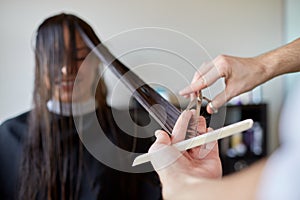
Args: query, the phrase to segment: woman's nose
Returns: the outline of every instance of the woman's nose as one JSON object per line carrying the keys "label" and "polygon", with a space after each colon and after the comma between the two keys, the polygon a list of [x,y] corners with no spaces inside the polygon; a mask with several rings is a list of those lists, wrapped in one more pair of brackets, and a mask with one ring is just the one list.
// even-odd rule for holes
{"label": "woman's nose", "polygon": [[62,76],[63,75],[65,75],[66,77],[67,73],[67,67],[65,66],[64,65],[61,69]]}
{"label": "woman's nose", "polygon": [[67,76],[68,74],[68,76],[72,75],[76,75],[78,72],[78,67],[72,67],[74,68],[68,67],[65,65],[61,68],[61,72],[63,76]]}

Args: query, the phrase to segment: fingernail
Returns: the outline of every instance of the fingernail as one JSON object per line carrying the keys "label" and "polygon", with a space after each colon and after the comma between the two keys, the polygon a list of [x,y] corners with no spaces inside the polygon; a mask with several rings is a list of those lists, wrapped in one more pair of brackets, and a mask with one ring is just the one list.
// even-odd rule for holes
{"label": "fingernail", "polygon": [[185,87],[187,88],[184,88],[181,90],[179,92],[180,95],[185,95],[189,93],[189,87]]}
{"label": "fingernail", "polygon": [[216,144],[216,142],[214,141],[206,144],[206,149],[212,150]]}
{"label": "fingernail", "polygon": [[214,142],[210,142],[212,143],[205,144],[202,146],[199,152],[199,158],[202,159],[206,157],[212,150],[215,144]]}
{"label": "fingernail", "polygon": [[155,133],[155,137],[158,138],[161,136],[161,131],[160,130],[156,130]]}
{"label": "fingernail", "polygon": [[182,115],[186,116],[191,115],[192,115],[192,111],[190,110],[183,110],[181,114]]}
{"label": "fingernail", "polygon": [[214,106],[211,101],[210,103],[209,101],[208,106],[212,111],[214,114],[218,113],[218,109],[214,107]]}
{"label": "fingernail", "polygon": [[[187,95],[182,95],[182,97],[187,99],[188,98],[191,96]],[[181,95],[180,92],[179,95]]]}

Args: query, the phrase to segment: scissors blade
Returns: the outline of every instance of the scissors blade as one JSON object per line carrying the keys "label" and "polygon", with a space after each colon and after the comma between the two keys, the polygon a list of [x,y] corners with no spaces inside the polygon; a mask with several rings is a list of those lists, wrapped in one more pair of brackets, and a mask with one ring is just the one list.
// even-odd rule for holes
{"label": "scissors blade", "polygon": [[187,110],[195,109],[195,113],[191,119],[189,123],[188,130],[187,129],[186,139],[194,137],[198,135],[198,128],[199,118],[201,114],[200,111],[201,111],[202,101],[203,100],[202,96],[202,92],[200,91],[199,91],[196,98],[193,98],[188,105],[186,109]]}

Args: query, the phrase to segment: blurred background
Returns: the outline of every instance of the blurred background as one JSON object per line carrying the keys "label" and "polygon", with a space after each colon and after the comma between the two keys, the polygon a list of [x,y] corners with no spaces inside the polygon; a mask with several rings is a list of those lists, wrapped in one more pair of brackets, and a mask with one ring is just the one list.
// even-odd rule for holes
{"label": "blurred background", "polygon": [[[124,1],[108,0],[63,1],[59,0],[45,1],[29,0],[25,1],[7,0],[1,0],[0,5],[0,37],[0,92],[1,96],[0,113],[0,123],[7,119],[31,108],[31,100],[34,76],[34,65],[33,48],[35,32],[39,24],[46,18],[52,15],[64,12],[76,14],[86,20],[115,55],[119,56],[130,68],[135,68],[137,73],[147,82],[159,83],[168,87],[175,95],[181,89],[188,84],[196,67],[220,54],[226,54],[246,57],[255,56],[278,47],[300,36],[300,1],[294,0],[206,0],[188,1],[158,0],[148,1],[128,0]],[[265,129],[271,134],[266,134],[267,151],[271,153],[278,144],[278,122],[281,106],[288,91],[292,91],[293,81],[300,77],[298,73],[277,78],[264,84],[251,93],[243,96],[237,102],[244,104],[266,104]],[[109,101],[112,106],[120,108],[127,106],[125,100],[131,97],[121,87],[117,88],[113,83],[117,81],[110,73],[105,74],[110,92]],[[179,59],[166,55],[162,52],[149,50],[137,51],[133,50],[142,46],[150,46],[154,44],[159,48],[165,47],[177,51],[193,63],[193,67]],[[184,81],[169,74],[173,69],[175,74],[184,75]],[[234,100],[232,104],[237,104]]]}

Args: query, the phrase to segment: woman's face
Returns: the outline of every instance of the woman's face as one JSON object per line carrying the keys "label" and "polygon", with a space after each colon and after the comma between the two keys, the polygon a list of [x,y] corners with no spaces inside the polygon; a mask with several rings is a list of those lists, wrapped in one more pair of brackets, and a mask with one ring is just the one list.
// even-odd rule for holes
{"label": "woman's face", "polygon": [[[59,78],[55,81],[54,90],[54,94],[53,98],[62,102],[83,102],[87,100],[92,97],[92,86],[95,81],[95,77],[97,73],[98,63],[99,65],[99,60],[93,56],[88,56],[90,49],[86,45],[77,31],[75,34],[76,45],[75,50],[76,48],[76,57],[71,59],[74,66],[63,66],[61,69],[61,78]],[[64,30],[64,39],[65,47],[68,53],[69,43],[70,42],[69,38],[70,36],[68,28],[65,25]]]}

